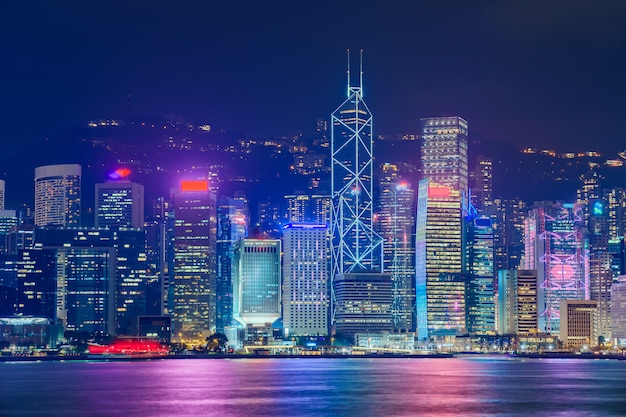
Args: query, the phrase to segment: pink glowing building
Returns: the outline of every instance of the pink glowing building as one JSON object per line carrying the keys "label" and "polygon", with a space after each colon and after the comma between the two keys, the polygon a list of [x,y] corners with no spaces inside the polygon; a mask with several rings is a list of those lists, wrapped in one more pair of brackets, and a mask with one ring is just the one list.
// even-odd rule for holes
{"label": "pink glowing building", "polygon": [[538,285],[539,327],[540,331],[558,335],[560,330],[560,301],[565,300],[589,300],[589,262],[584,240],[584,221],[583,206],[576,204],[555,204],[551,203],[537,203],[529,212],[525,222],[525,254],[521,267],[530,270],[536,269]]}

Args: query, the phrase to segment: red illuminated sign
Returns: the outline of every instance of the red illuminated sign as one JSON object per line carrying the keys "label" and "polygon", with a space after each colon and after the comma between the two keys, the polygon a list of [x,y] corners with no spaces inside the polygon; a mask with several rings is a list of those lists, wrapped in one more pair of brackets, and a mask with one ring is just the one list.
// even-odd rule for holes
{"label": "red illuminated sign", "polygon": [[204,192],[208,191],[208,180],[185,180],[181,182],[181,192]]}
{"label": "red illuminated sign", "polygon": [[446,187],[430,187],[429,185],[428,192],[428,196],[431,197],[449,197],[450,195],[450,188]]}

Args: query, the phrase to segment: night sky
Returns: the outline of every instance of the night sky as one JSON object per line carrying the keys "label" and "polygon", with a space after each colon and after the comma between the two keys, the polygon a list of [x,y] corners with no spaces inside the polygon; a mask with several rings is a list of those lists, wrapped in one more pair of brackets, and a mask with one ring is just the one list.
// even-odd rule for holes
{"label": "night sky", "polygon": [[374,114],[375,134],[418,132],[419,118],[440,115],[461,115],[470,121],[470,130],[490,139],[507,141],[518,146],[552,147],[559,151],[580,150],[616,151],[626,149],[626,1],[533,0],[521,1],[158,1],[0,1],[0,141],[7,154],[39,138],[92,119],[178,114],[190,120],[254,135],[282,135],[313,128],[316,118],[327,118],[345,97],[346,48],[365,50],[365,98]]}

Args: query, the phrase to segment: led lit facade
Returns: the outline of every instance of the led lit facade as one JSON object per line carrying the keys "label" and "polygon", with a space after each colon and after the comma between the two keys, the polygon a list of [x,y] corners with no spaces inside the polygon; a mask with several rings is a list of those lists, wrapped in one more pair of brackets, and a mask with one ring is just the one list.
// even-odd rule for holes
{"label": "led lit facade", "polygon": [[373,167],[372,160],[373,140],[372,125],[373,117],[367,105],[363,100],[362,71],[358,88],[350,85],[350,71],[348,67],[348,81],[347,98],[331,115],[331,145],[332,163],[331,167],[332,203],[331,226],[331,279],[340,274],[362,271],[380,271],[380,239],[374,231],[372,222],[373,188]]}
{"label": "led lit facade", "polygon": [[234,246],[237,241],[248,236],[249,213],[246,200],[242,198],[225,198],[218,201],[217,216],[217,244],[216,248],[217,256],[217,309],[216,324],[217,332],[224,333],[224,327],[232,325],[233,315],[233,270]]}
{"label": "led lit facade", "polygon": [[76,164],[65,164],[61,165],[52,165],[37,167],[35,171],[35,226],[45,226],[49,225],[71,227],[80,226],[81,196],[81,166]]}
{"label": "led lit facade", "polygon": [[475,217],[467,222],[467,292],[466,306],[467,310],[467,329],[470,334],[487,335],[495,334],[496,327],[495,323],[494,262],[494,244],[493,229],[491,219],[487,217]]}
{"label": "led lit facade", "polygon": [[589,265],[588,252],[584,236],[584,219],[583,206],[576,204],[566,204],[538,203],[529,212],[525,224],[525,244],[526,248],[523,265],[523,269],[534,269],[538,271],[539,289],[540,331],[556,335],[559,335],[560,300],[584,300],[589,298]]}
{"label": "led lit facade", "polygon": [[281,241],[272,239],[248,239],[240,239],[235,245],[234,254],[234,275],[233,286],[234,290],[233,307],[233,317],[244,327],[261,327],[273,323],[281,317]]}
{"label": "led lit facade", "polygon": [[415,331],[415,319],[414,315],[415,295],[414,279],[415,275],[415,191],[409,182],[401,179],[397,166],[385,163],[382,168],[379,197],[377,223],[377,230],[383,241],[383,272],[389,274],[391,278],[393,295],[392,312],[392,318],[395,331],[405,332]]}
{"label": "led lit facade", "polygon": [[325,225],[305,224],[291,224],[284,227],[283,232],[283,290],[282,294],[283,316],[283,324],[285,331],[285,336],[328,335],[329,288],[328,261],[327,257],[328,229]]}
{"label": "led lit facade", "polygon": [[173,194],[175,226],[174,231],[173,259],[174,263],[172,285],[172,325],[173,341],[194,344],[204,343],[207,336],[215,331],[216,305],[216,197],[209,189],[206,180],[198,181],[183,181],[179,190]]}
{"label": "led lit facade", "polygon": [[96,214],[95,223],[96,227],[109,227],[140,228],[144,227],[144,189],[143,185],[124,180],[106,182],[96,184]]}
{"label": "led lit facade", "polygon": [[459,117],[421,118],[421,162],[422,176],[418,188],[416,231],[416,304],[418,338],[423,341],[434,337],[455,335],[466,331],[465,314],[465,288],[461,288],[458,281],[462,281],[464,249],[463,244],[463,208],[467,206],[468,176],[467,136],[468,132],[468,122]]}
{"label": "led lit facade", "polygon": [[419,182],[416,227],[416,306],[418,338],[425,341],[431,337],[461,334],[466,331],[465,314],[465,294],[464,281],[461,275],[463,268],[463,225],[461,192],[452,188],[431,183],[430,179],[426,178]]}

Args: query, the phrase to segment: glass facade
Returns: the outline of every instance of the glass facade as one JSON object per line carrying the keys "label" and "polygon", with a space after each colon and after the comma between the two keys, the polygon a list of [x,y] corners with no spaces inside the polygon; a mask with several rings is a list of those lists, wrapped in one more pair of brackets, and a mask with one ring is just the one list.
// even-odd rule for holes
{"label": "glass facade", "polygon": [[216,245],[217,263],[216,294],[217,298],[216,325],[217,332],[224,333],[224,327],[233,325],[233,270],[234,248],[235,243],[248,235],[249,214],[246,200],[242,198],[232,199],[219,199],[217,211],[217,241]]}
{"label": "glass facade", "polygon": [[463,237],[461,199],[461,193],[451,188],[432,184],[428,178],[420,181],[418,189],[418,200],[416,230],[416,303],[418,330],[418,338],[424,341],[437,334],[448,335],[455,332],[465,333],[465,292],[463,279],[460,278],[463,268]]}
{"label": "glass facade", "polygon": [[495,329],[494,256],[494,244],[493,229],[491,219],[487,217],[478,217],[467,221],[467,300],[466,304],[467,310],[467,329],[470,334],[485,335],[495,334]]}
{"label": "glass facade", "polygon": [[414,279],[415,275],[415,191],[409,182],[402,179],[396,165],[383,164],[378,205],[377,230],[383,241],[383,272],[391,276],[393,295],[392,311],[394,330],[399,331],[415,331],[415,319],[414,315],[415,295]]}
{"label": "glass facade", "polygon": [[281,241],[270,239],[241,239],[236,243],[234,253],[234,289],[233,312],[234,318],[243,326],[261,326],[273,323],[281,317]]}

